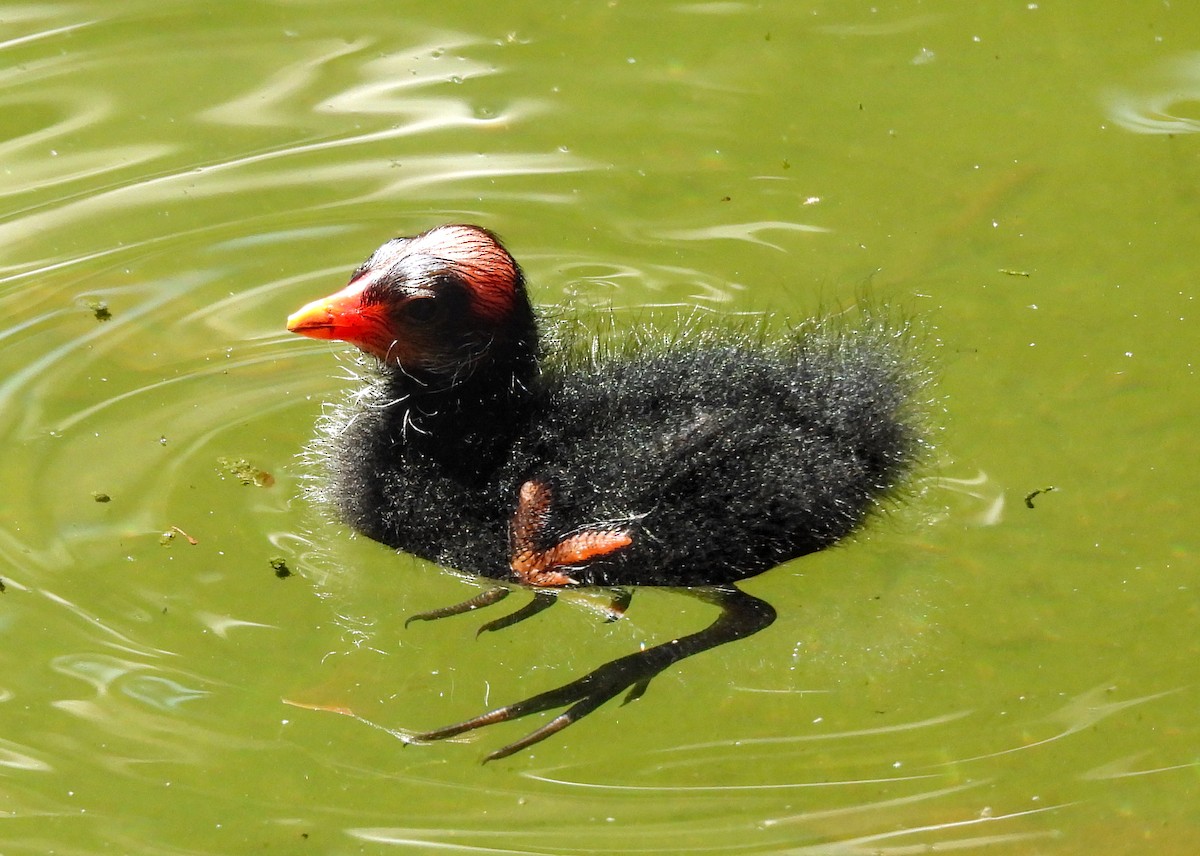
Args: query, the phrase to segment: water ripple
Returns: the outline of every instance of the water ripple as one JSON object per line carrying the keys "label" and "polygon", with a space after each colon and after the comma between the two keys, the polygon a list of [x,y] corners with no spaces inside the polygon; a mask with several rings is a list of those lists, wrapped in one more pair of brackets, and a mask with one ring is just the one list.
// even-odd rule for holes
{"label": "water ripple", "polygon": [[[1137,134],[1158,135],[1180,135],[1200,132],[1200,115],[1195,114],[1196,105],[1200,102],[1200,51],[1165,60],[1145,75],[1140,83],[1134,86],[1111,88],[1102,97],[1106,112],[1110,119],[1126,130]],[[1187,115],[1189,109],[1194,115]]]}

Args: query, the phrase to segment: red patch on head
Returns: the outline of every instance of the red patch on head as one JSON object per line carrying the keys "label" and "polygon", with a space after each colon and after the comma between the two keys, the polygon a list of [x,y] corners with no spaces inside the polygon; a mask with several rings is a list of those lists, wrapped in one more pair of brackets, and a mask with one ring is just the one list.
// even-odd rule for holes
{"label": "red patch on head", "polygon": [[406,252],[425,254],[443,261],[469,286],[475,299],[473,305],[480,316],[500,323],[508,317],[522,276],[518,265],[493,234],[479,227],[468,225],[447,225],[434,228],[413,238],[406,248]]}
{"label": "red patch on head", "polygon": [[[477,226],[451,225],[437,227],[412,238],[386,242],[356,272],[350,283],[338,293],[309,304],[288,318],[288,330],[313,338],[343,340],[388,363],[403,365],[411,369],[426,366],[460,372],[464,365],[463,342],[502,339],[521,319],[518,302],[524,302],[523,278],[518,264],[491,233]],[[405,314],[405,307],[414,308],[434,298],[449,276],[466,290],[467,306],[456,308],[461,314],[442,327]],[[469,349],[473,359],[484,352],[476,345]],[[425,305],[437,311],[432,302]]]}

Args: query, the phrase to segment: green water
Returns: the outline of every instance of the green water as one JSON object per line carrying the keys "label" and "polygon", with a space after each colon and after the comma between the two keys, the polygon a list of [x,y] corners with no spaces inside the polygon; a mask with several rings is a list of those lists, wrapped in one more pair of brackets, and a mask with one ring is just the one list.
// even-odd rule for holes
{"label": "green water", "polygon": [[[476,3],[83,3],[0,8],[0,416],[0,852],[7,854],[454,853],[695,853],[904,854],[936,850],[1027,854],[1194,853],[1200,843],[1200,513],[1196,512],[1200,261],[1200,10],[1183,3],[562,3],[493,10]],[[611,704],[536,749],[481,767],[479,758],[532,725],[499,725],[465,741],[405,747],[400,738],[560,684],[609,659],[705,625],[712,608],[666,591],[639,591],[626,619],[611,625],[581,604],[475,640],[473,617],[404,627],[405,616],[467,596],[475,589],[447,573],[350,536],[303,501],[298,456],[320,411],[346,386],[343,350],[283,333],[287,313],[336,287],[382,239],[450,220],[477,221],[500,232],[526,268],[538,303],[627,307],[678,303],[803,317],[865,293],[921,321],[939,374],[938,452],[906,503],[851,542],[746,583],[781,614],[770,630],[682,663],[631,705]],[[220,459],[244,459],[273,477],[271,486],[243,485]]]}

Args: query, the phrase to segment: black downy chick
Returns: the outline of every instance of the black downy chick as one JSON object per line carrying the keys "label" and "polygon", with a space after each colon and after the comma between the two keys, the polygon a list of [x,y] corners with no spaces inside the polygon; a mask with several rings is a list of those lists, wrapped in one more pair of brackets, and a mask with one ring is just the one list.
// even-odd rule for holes
{"label": "black downy chick", "polygon": [[[460,571],[535,587],[534,601],[513,615],[484,626],[491,630],[517,622],[555,602],[554,592],[566,586],[615,586],[615,615],[629,602],[628,585],[681,586],[722,608],[717,621],[700,632],[614,660],[570,684],[455,725],[415,735],[431,741],[542,710],[571,706],[539,729],[487,757],[505,757],[560,730],[627,688],[635,698],[660,671],[689,655],[756,633],[775,620],[773,607],[735,588],[734,583],[835,543],[858,527],[881,500],[895,493],[919,456],[924,441],[913,399],[923,380],[906,348],[905,333],[868,318],[859,329],[814,323],[783,334],[697,324],[673,335],[644,329],[613,348],[560,335],[543,342],[518,264],[493,234],[477,226],[449,225],[385,243],[357,270],[343,291],[305,306],[288,319],[288,330],[314,338],[347,341],[375,359],[379,372],[328,420],[318,447],[330,470],[326,493],[345,523],[376,541]],[[499,585],[462,604],[413,617],[440,618],[493,603],[510,591]]]}

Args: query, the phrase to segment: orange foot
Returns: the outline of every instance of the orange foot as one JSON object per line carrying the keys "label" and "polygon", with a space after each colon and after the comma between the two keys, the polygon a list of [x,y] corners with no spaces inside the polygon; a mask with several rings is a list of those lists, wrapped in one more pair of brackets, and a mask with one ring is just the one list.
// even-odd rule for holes
{"label": "orange foot", "polygon": [[536,480],[528,480],[520,488],[518,505],[512,520],[512,548],[510,568],[522,583],[538,586],[562,586],[577,583],[565,572],[594,558],[611,553],[632,543],[630,532],[613,528],[586,529],[570,535],[545,551],[537,548],[538,538],[546,523],[551,503],[551,490],[546,483]]}

